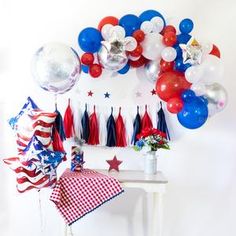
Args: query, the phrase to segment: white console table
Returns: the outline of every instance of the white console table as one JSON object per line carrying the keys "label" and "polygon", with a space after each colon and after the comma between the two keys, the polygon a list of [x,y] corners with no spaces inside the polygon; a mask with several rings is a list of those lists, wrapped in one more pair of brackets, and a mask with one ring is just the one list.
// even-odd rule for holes
{"label": "white console table", "polygon": [[[152,195],[152,207],[151,214],[152,214],[150,218],[152,222],[149,231],[148,236],[162,236],[162,214],[163,208],[162,197],[166,190],[166,186],[168,182],[167,180],[161,172],[159,172],[155,175],[145,175],[143,171],[139,171],[123,170],[119,172],[113,171],[109,172],[106,170],[99,170],[99,169],[95,170],[103,174],[111,176],[119,180],[123,188],[136,188],[141,189],[148,193]],[[65,236],[68,230],[66,226],[66,231]],[[143,204],[143,201],[140,202]]]}

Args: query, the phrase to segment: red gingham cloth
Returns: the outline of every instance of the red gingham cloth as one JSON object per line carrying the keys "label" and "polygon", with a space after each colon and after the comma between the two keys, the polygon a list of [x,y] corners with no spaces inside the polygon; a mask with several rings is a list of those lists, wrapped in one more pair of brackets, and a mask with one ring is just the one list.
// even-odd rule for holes
{"label": "red gingham cloth", "polygon": [[115,178],[107,176],[92,170],[85,169],[81,172],[71,172],[70,169],[66,169],[66,170],[62,175],[56,185],[49,199],[54,202],[57,208],[62,215],[66,223],[66,224],[70,225],[76,221],[97,208],[106,202],[110,200],[123,192],[119,182]]}

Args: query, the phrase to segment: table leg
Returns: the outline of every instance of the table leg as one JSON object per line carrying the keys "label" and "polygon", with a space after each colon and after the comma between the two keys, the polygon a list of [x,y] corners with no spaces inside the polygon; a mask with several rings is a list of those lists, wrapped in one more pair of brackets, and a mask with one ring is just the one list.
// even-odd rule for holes
{"label": "table leg", "polygon": [[67,236],[68,226],[69,225],[65,224],[64,236]]}
{"label": "table leg", "polygon": [[162,199],[162,195],[163,194],[154,192],[152,195],[153,195],[153,199],[152,214],[152,225],[151,236],[162,236],[162,216],[163,212]]}

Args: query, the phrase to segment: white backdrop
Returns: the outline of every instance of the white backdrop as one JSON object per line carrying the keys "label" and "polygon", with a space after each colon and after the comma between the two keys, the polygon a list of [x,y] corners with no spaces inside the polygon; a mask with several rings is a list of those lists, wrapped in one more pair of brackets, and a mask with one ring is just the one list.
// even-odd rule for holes
{"label": "white backdrop", "polygon": [[[67,44],[78,50],[77,39],[79,31],[88,26],[96,26],[101,18],[108,15],[121,16],[129,13],[138,14],[147,9],[155,9],[159,11],[171,22],[178,22],[181,18],[191,17],[195,23],[194,36],[215,43],[221,50],[225,66],[225,75],[224,80],[220,82],[227,90],[229,94],[229,103],[226,109],[212,118],[201,129],[190,131],[182,128],[178,125],[172,125],[177,122],[174,117],[170,118],[171,129],[174,133],[174,139],[171,143],[171,151],[160,151],[158,168],[163,171],[169,180],[168,189],[165,199],[164,226],[164,236],[195,236],[202,235],[207,236],[236,235],[235,219],[236,215],[236,189],[235,185],[236,171],[235,147],[236,117],[234,105],[236,101],[234,71],[236,27],[233,26],[236,7],[235,1],[231,0],[222,1],[212,0],[205,1],[201,0],[190,1],[186,0],[167,0],[151,1],[131,0],[109,1],[53,0],[29,1],[0,0],[0,27],[1,31],[0,44],[0,125],[1,129],[0,144],[0,158],[8,157],[16,155],[13,135],[6,121],[10,115],[15,114],[23,104],[27,96],[31,96],[40,107],[46,110],[54,110],[53,96],[41,90],[33,83],[30,72],[30,62],[32,55],[42,44],[52,41],[59,41]],[[24,194],[18,194],[15,189],[15,178],[13,172],[0,162],[0,184],[1,189],[0,200],[0,235],[5,236],[36,236],[63,235],[63,221],[53,205],[48,199],[51,191],[49,189],[41,191],[41,212],[39,208],[38,192],[30,191]],[[84,235],[91,236],[95,234],[106,236],[110,235],[137,236],[146,235],[139,219],[140,209],[134,219],[132,214],[138,198],[144,196],[140,190],[127,191],[123,195],[107,204],[98,210],[84,218],[73,226],[74,235]],[[92,168],[106,167],[105,160],[110,159],[116,154],[118,158],[124,161],[122,168],[127,169],[142,169],[142,157],[131,149],[86,148],[85,152],[87,165]],[[76,93],[77,88],[73,91],[59,98],[58,102],[62,113],[66,105],[66,100],[69,96],[76,100]],[[69,164],[64,162],[59,169],[60,174]],[[128,80],[132,76],[136,77],[134,72],[126,75]],[[133,232],[133,224],[140,232]]]}

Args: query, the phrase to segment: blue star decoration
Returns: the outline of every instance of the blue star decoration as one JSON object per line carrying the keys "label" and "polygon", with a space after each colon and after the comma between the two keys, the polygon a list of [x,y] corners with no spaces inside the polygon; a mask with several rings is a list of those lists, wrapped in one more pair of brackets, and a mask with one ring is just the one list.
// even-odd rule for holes
{"label": "blue star decoration", "polygon": [[152,95],[156,95],[156,90],[154,88],[151,92]]}
{"label": "blue star decoration", "polygon": [[107,92],[104,94],[105,98],[110,98],[110,94]]}

